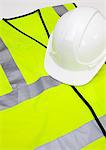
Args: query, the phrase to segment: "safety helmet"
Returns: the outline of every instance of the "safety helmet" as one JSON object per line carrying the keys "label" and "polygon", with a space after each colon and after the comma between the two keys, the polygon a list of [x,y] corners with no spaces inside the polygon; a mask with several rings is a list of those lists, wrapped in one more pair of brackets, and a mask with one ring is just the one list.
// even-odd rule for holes
{"label": "safety helmet", "polygon": [[51,35],[49,41],[45,58],[45,68],[48,74],[50,75],[54,78],[64,83],[72,85],[77,85],[77,86],[85,84],[89,82],[97,73],[100,69],[104,63],[106,59],[106,21],[102,15],[99,11],[93,8],[84,7],[80,7],[68,12],[61,17],[57,23],[54,30]]}

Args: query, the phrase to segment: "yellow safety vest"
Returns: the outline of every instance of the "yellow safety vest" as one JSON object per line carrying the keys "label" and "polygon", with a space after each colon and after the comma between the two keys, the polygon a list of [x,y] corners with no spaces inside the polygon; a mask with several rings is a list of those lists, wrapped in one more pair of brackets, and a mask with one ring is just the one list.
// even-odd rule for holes
{"label": "yellow safety vest", "polygon": [[[18,18],[9,19],[5,19],[0,22],[0,31],[1,45],[0,56],[2,56],[0,60],[0,115],[0,150],[33,150],[38,148],[38,147],[53,141],[66,135],[91,122],[94,118],[90,111],[81,99],[81,95],[90,103],[92,107],[95,111],[97,116],[101,119],[106,118],[106,108],[105,99],[106,95],[105,91],[106,85],[106,68],[105,64],[96,76],[89,84],[79,87],[73,87],[63,84],[62,84],[48,76],[44,68],[44,59],[49,35],[52,31],[56,23],[60,16],[58,15],[53,7],[46,7],[48,8],[43,8],[32,13]],[[68,10],[72,10],[75,6],[72,4],[67,4],[63,6]],[[97,139],[103,136],[102,132],[100,130],[100,136],[97,137]],[[86,143],[85,146],[91,143],[94,139],[90,143]],[[11,67],[13,64],[13,68]],[[104,126],[104,120],[103,123]]]}

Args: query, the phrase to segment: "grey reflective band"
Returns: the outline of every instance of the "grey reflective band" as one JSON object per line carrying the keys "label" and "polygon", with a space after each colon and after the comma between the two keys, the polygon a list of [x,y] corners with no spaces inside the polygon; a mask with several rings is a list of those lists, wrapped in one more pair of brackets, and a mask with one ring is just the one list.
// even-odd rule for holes
{"label": "grey reflective band", "polygon": [[[56,81],[56,80],[49,76],[43,77],[39,79],[39,80],[34,83],[30,85],[28,85],[26,84],[24,79],[21,73],[13,59],[9,51],[1,39],[0,40],[0,64],[1,64],[8,79],[13,89],[14,90],[10,93],[2,96],[0,96],[0,110],[11,107],[23,101],[34,97],[35,96],[36,96],[45,90],[52,87],[56,86],[60,84],[60,82]],[[54,9],[58,14],[60,16],[67,12],[67,9],[62,5],[58,6],[55,6],[53,7]]]}
{"label": "grey reflective band", "polygon": [[8,108],[13,106],[16,105],[21,102],[29,99],[34,97],[38,95],[49,88],[51,88],[60,84],[60,83],[52,78],[53,77],[48,76],[44,76],[34,83],[30,85],[21,84],[17,86],[16,84],[16,89],[12,90],[14,91],[1,97],[0,98],[0,105],[4,106],[4,108]]}
{"label": "grey reflective band", "polygon": [[0,109],[3,109],[11,107],[23,101],[27,100],[36,96],[49,88],[56,86],[60,84],[60,82],[56,80],[49,76],[45,76],[40,78],[39,80],[34,83],[30,85],[27,85],[24,80],[21,74],[21,73],[15,63],[11,56],[11,55],[8,50],[4,44],[2,40],[0,40],[0,56],[3,56],[1,57],[0,58],[0,63],[2,66],[7,76],[10,83],[13,88],[13,91],[10,93],[3,96],[0,96]]}
{"label": "grey reflective band", "polygon": [[[43,77],[39,79],[39,80],[34,83],[30,85],[28,85],[26,84],[24,79],[21,73],[13,59],[9,51],[1,39],[0,40],[0,64],[1,64],[8,79],[13,89],[14,90],[10,93],[2,96],[0,96],[0,110],[11,107],[18,104],[19,103],[23,101],[27,100],[36,96],[41,93],[45,90],[52,87],[59,85],[60,83],[61,82],[57,81],[51,77],[49,76]],[[61,6],[55,6],[53,7],[56,12],[60,16],[61,16],[68,11],[67,10],[63,5],[59,5]]]}
{"label": "grey reflective band", "polygon": [[60,6],[55,6],[53,7],[55,11],[60,17],[66,13],[67,11],[67,9],[62,5],[58,5]]}
{"label": "grey reflective band", "polygon": [[24,78],[23,77],[21,73],[13,59],[10,53],[5,45],[1,39],[0,40],[0,63],[2,66],[9,81],[14,91],[15,87],[16,89],[15,85],[17,84],[18,87],[20,84],[25,84]]}
{"label": "grey reflective band", "polygon": [[[100,129],[94,120],[92,121],[91,121],[77,129],[66,135],[57,139],[56,140],[42,146],[38,148],[35,149],[37,150],[80,150],[89,144],[95,141],[101,137],[103,136],[103,135]],[[100,118],[100,120],[104,126],[106,130],[106,115],[104,115],[104,116]],[[71,117],[70,118],[71,120]]]}

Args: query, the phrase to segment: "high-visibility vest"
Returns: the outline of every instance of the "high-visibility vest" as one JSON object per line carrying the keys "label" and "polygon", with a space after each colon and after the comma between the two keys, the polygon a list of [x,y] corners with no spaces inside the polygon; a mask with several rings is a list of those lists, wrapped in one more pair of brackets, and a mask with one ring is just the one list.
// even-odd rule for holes
{"label": "high-visibility vest", "polygon": [[[106,95],[105,91],[106,85],[106,68],[105,64],[93,80],[89,84],[79,87],[75,87],[63,84],[55,80],[49,76],[46,72],[44,68],[44,61],[45,53],[49,36],[53,29],[57,21],[62,14],[62,11],[71,10],[74,8],[74,4],[65,4],[67,5],[52,7],[44,8],[23,16],[7,19],[3,19],[0,23],[0,82],[0,150],[32,150],[36,149],[40,150],[40,145],[47,149],[48,145],[50,150],[51,145],[55,147],[54,150],[61,150],[58,144],[56,148],[56,143],[63,140],[63,148],[65,145],[64,143],[67,138],[71,140],[70,141],[69,149],[76,150],[84,148],[89,144],[103,137],[103,134],[90,111],[85,104],[83,100],[85,100],[91,105],[95,112],[97,116],[100,120],[104,128],[106,127],[106,109],[105,99]],[[75,138],[77,138],[76,142],[79,142],[74,144]],[[64,148],[62,149],[66,150],[68,149]],[[68,147],[68,144],[65,146]]]}

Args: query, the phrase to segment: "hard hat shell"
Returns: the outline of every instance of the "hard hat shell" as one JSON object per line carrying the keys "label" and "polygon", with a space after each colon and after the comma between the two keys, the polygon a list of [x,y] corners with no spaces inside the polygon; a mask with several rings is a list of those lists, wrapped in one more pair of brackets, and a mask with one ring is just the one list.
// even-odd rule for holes
{"label": "hard hat shell", "polygon": [[72,11],[70,11],[61,17],[56,25],[56,26],[53,32],[50,37],[47,49],[45,60],[45,68],[49,75],[50,75],[54,78],[64,83],[74,85],[82,85],[88,83],[96,74],[100,69],[104,63],[106,58],[106,21],[100,13],[99,11],[93,8],[84,7],[80,7]]}

